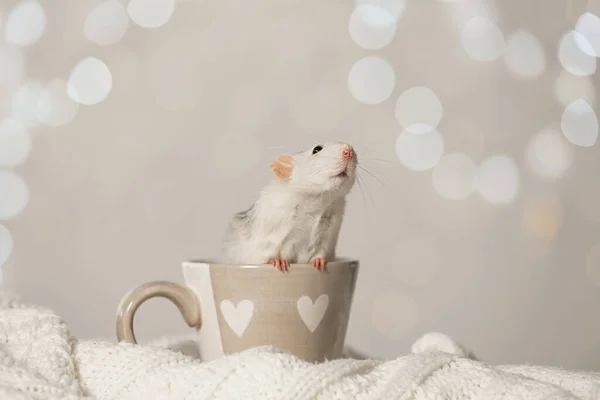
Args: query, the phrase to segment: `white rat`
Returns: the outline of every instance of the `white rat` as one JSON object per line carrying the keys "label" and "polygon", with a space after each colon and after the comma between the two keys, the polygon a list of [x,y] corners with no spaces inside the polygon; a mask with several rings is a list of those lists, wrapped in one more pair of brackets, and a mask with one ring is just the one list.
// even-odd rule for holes
{"label": "white rat", "polygon": [[322,270],[327,262],[335,259],[337,242],[344,214],[347,195],[355,183],[358,161],[356,153],[350,144],[335,142],[329,142],[293,155],[280,155],[272,162],[270,167],[276,178],[260,192],[259,197],[249,209],[235,214],[229,226],[224,245],[224,256],[225,262],[236,264],[248,263],[253,264],[270,263],[279,270],[287,270],[290,263],[311,263],[315,268]]}

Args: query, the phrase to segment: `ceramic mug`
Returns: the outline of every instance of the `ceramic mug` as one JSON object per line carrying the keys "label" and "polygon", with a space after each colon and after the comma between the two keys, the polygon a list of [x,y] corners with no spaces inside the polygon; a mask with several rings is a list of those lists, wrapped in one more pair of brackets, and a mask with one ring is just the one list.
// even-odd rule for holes
{"label": "ceramic mug", "polygon": [[198,329],[198,348],[201,359],[208,361],[256,346],[269,345],[285,350],[307,361],[318,362],[342,357],[347,328],[359,266],[359,261],[342,259],[327,263],[326,270],[318,271],[310,264],[290,264],[288,272],[280,272],[271,265],[239,265],[194,261],[184,262],[182,266],[185,286],[170,282],[158,281],[143,284],[130,291],[120,302],[117,317],[117,339],[136,343],[133,327],[134,313],[144,301],[154,297],[165,297],[176,305],[188,325]]}

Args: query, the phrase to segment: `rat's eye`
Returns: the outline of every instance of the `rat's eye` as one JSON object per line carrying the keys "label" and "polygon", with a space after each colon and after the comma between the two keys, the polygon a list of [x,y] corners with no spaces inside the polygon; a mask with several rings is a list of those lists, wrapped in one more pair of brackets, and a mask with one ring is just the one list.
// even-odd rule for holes
{"label": "rat's eye", "polygon": [[312,154],[316,154],[317,153],[323,149],[323,147],[319,145],[318,145],[313,148]]}

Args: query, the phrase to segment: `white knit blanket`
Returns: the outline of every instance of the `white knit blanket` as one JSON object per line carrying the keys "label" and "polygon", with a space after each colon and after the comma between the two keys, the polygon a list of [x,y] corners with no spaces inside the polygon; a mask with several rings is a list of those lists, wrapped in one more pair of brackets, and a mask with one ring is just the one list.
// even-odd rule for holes
{"label": "white knit blanket", "polygon": [[342,359],[320,364],[310,364],[271,347],[260,347],[205,363],[179,352],[155,346],[77,340],[70,335],[67,324],[49,309],[23,303],[15,298],[0,298],[0,399],[99,399],[329,399],[528,399],[600,399],[600,374],[529,366],[490,366],[467,357],[463,348],[442,334],[428,334],[414,344],[412,353],[389,361]]}

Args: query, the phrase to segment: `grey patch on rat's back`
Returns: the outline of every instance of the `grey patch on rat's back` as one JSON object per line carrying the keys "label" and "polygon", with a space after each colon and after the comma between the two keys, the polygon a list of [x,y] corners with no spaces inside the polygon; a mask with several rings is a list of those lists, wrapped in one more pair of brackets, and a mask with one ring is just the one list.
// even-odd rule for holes
{"label": "grey patch on rat's back", "polygon": [[247,220],[250,218],[251,213],[253,210],[255,206],[255,204],[252,204],[248,209],[234,214],[234,218],[240,221]]}

